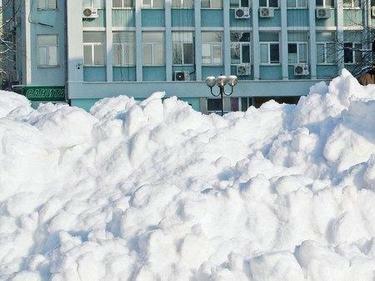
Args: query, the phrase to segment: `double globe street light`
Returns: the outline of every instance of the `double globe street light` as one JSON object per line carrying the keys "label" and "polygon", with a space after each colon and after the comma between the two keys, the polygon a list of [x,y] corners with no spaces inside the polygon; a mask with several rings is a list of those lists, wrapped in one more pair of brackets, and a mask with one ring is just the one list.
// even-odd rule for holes
{"label": "double globe street light", "polygon": [[[221,111],[222,117],[224,114],[224,96],[228,96],[228,97],[232,95],[234,91],[234,87],[238,84],[238,80],[237,76],[231,75],[229,76],[218,76],[217,78],[213,76],[210,76],[206,78],[206,83],[209,88],[210,88],[211,94],[215,97],[219,97],[220,95],[221,101]],[[213,88],[216,86],[220,87],[219,88],[219,93],[215,94]],[[225,88],[226,84],[230,86],[230,92],[225,92]]]}

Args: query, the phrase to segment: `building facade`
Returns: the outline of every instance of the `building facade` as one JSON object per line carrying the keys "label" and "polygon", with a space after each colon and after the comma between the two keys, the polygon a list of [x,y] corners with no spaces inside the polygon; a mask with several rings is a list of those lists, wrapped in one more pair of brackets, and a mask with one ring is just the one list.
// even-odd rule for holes
{"label": "building facade", "polygon": [[220,111],[220,102],[212,98],[204,81],[207,76],[228,75],[237,75],[240,81],[232,98],[228,98],[224,103],[225,111],[244,110],[250,105],[271,97],[297,97],[307,93],[310,86],[319,81],[330,79],[338,74],[342,68],[353,69],[363,58],[363,49],[370,48],[368,30],[375,21],[374,3],[367,0],[166,0],[17,0],[14,5],[20,5],[13,28],[17,43],[17,61],[13,79],[26,96],[34,100],[69,100],[71,104],[87,109],[100,98],[121,95],[131,96],[142,100],[155,91],[166,91],[168,96],[176,96],[188,102],[197,110],[204,112]]}

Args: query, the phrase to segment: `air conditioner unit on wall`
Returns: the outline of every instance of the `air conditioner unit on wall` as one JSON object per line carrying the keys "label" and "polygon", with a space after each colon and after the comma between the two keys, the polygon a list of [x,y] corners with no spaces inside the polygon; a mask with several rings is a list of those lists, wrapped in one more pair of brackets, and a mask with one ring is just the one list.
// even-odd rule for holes
{"label": "air conditioner unit on wall", "polygon": [[190,81],[190,73],[187,71],[175,71],[174,74],[174,80],[177,81]]}
{"label": "air conditioner unit on wall", "polygon": [[249,19],[250,17],[250,9],[248,8],[237,8],[239,9],[235,9],[235,18],[238,19]]}
{"label": "air conditioner unit on wall", "polygon": [[294,65],[294,75],[297,76],[305,76],[309,75],[309,65],[307,64],[298,64]]}
{"label": "air conditioner unit on wall", "polygon": [[94,19],[99,17],[98,10],[96,8],[88,7],[86,8],[84,8],[82,17],[84,18],[82,19]]}
{"label": "air conditioner unit on wall", "polygon": [[237,66],[236,70],[237,76],[249,76],[251,73],[251,68],[249,64],[240,64],[242,65],[237,65]]}
{"label": "air conditioner unit on wall", "polygon": [[274,17],[274,9],[272,8],[265,7],[261,7],[259,10],[259,14],[261,18],[269,18]]}
{"label": "air conditioner unit on wall", "polygon": [[326,8],[317,8],[316,11],[316,18],[321,19],[326,19],[331,17],[331,10]]}
{"label": "air conditioner unit on wall", "polygon": [[374,17],[375,17],[375,6],[372,6],[371,9],[371,16]]}

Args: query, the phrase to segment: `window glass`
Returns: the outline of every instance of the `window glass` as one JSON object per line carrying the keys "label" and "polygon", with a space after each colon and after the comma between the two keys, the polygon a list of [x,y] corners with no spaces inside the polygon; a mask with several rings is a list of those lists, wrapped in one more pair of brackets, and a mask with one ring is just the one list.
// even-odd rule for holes
{"label": "window glass", "polygon": [[288,62],[291,63],[295,63],[299,62],[297,60],[297,44],[293,43],[289,43],[288,46]]}
{"label": "window glass", "polygon": [[241,62],[241,55],[240,57],[241,49],[241,45],[239,44],[233,44],[231,48],[231,63],[234,64],[240,64]]}
{"label": "window glass", "polygon": [[105,65],[105,32],[89,32],[85,31],[83,34],[84,54],[84,64],[87,65]]}
{"label": "window glass", "polygon": [[162,32],[143,32],[142,35],[143,43],[144,61],[143,61],[145,65],[164,65],[165,63],[164,44],[164,33]]}
{"label": "window glass", "polygon": [[38,55],[38,65],[41,66],[57,66],[58,64],[58,40],[57,35],[38,35],[37,37]]}
{"label": "window glass", "polygon": [[92,57],[92,46],[87,45],[85,46],[84,47],[84,64],[87,65],[91,65],[93,64]]}
{"label": "window glass", "polygon": [[280,54],[279,53],[279,44],[275,44],[274,43],[270,44],[270,63],[279,63]]}
{"label": "window glass", "polygon": [[278,0],[269,0],[269,7],[276,7],[274,8],[278,7]]}
{"label": "window glass", "polygon": [[173,52],[173,64],[193,64],[194,62],[194,54],[193,33],[191,32],[172,32]]}
{"label": "window glass", "polygon": [[210,112],[214,112],[221,111],[222,109],[222,103],[221,99],[207,99],[207,110]]}
{"label": "window glass", "polygon": [[90,7],[100,9],[104,9],[105,5],[105,0],[83,0],[82,3],[83,3],[83,7]]}
{"label": "window glass", "polygon": [[250,45],[242,45],[242,63],[250,63]]}
{"label": "window glass", "polygon": [[210,8],[221,9],[223,6],[223,0],[202,0],[201,3],[201,7],[204,8]]}
{"label": "window glass", "polygon": [[354,62],[353,57],[353,44],[351,43],[344,43],[344,62],[347,63],[352,63]]}
{"label": "window glass", "polygon": [[299,44],[298,49],[299,47],[299,63],[307,63],[307,44]]}
{"label": "window glass", "polygon": [[260,44],[260,49],[261,63],[268,63],[269,61],[269,53],[268,44]]}
{"label": "window glass", "polygon": [[336,45],[335,43],[327,43],[326,46],[326,51],[327,63],[336,63],[336,52],[337,54]]}
{"label": "window glass", "polygon": [[183,44],[184,58],[184,63],[187,64],[193,64],[194,62],[194,50],[193,43],[185,43]]}
{"label": "window glass", "polygon": [[134,65],[135,63],[135,33],[133,32],[113,32],[113,63],[118,66],[121,65]]}
{"label": "window glass", "polygon": [[222,64],[222,42],[223,36],[222,32],[202,32],[202,59],[204,64]]}
{"label": "window glass", "polygon": [[320,64],[325,63],[325,45],[323,44],[317,44],[317,63]]}
{"label": "window glass", "polygon": [[115,8],[130,8],[134,7],[134,4],[135,0],[134,1],[132,0],[112,0],[112,6]]}
{"label": "window glass", "polygon": [[57,1],[55,0],[38,0],[38,4],[37,8],[41,10],[55,10],[57,7]]}
{"label": "window glass", "polygon": [[193,8],[194,4],[194,0],[172,0],[172,8]]}

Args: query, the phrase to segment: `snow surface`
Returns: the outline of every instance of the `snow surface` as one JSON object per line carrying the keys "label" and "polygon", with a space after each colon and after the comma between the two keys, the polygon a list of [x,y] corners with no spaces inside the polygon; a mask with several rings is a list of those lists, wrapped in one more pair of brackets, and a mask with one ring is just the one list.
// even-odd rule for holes
{"label": "snow surface", "polygon": [[175,98],[162,99],[163,93],[156,93],[142,103],[124,96],[99,101],[88,113],[78,108],[61,105],[44,104],[34,111],[26,99],[13,93],[0,92],[0,280],[24,281],[120,281],[177,280],[198,281],[209,280],[300,281],[332,281],[375,280],[375,86],[362,87],[346,70],[342,75],[327,85],[320,83],[313,87],[309,95],[301,99],[297,106],[268,102],[259,109],[251,108],[246,112],[229,113],[224,117],[216,115],[205,116]]}

